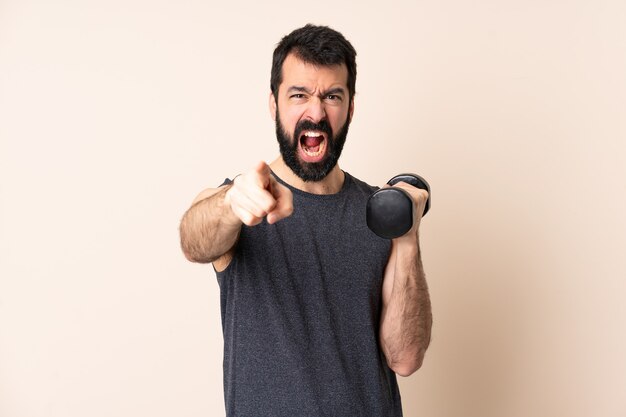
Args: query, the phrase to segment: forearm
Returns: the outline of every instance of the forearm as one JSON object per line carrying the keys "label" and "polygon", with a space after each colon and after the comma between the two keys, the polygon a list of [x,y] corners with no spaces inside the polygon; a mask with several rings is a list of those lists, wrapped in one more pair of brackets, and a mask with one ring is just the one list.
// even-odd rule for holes
{"label": "forearm", "polygon": [[417,234],[410,237],[404,237],[394,241],[394,246],[386,273],[383,291],[383,307],[380,334],[381,346],[390,367],[398,374],[406,376],[416,371],[421,366],[425,352],[430,342],[432,319],[430,299],[422,263]]}
{"label": "forearm", "polygon": [[241,228],[241,222],[233,213],[229,205],[224,200],[230,186],[225,186],[209,197],[199,200],[185,213],[181,221],[180,230],[181,247],[187,259],[193,262],[204,263],[211,263],[226,253],[236,244]]}

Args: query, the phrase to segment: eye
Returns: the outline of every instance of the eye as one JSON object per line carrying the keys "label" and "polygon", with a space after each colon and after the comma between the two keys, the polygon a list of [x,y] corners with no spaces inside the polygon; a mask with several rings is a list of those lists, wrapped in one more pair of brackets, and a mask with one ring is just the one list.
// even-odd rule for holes
{"label": "eye", "polygon": [[290,98],[297,99],[302,99],[306,96],[304,94],[298,93],[296,94],[294,94],[290,96]]}
{"label": "eye", "polygon": [[328,94],[326,97],[327,100],[332,101],[341,101],[341,96],[334,94]]}

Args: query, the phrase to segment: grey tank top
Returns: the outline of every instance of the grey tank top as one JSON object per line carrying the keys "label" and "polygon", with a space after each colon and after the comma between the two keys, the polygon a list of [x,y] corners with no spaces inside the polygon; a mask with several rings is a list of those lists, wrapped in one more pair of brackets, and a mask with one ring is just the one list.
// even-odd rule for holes
{"label": "grey tank top", "polygon": [[271,226],[265,222],[253,227],[243,226],[233,259],[225,270],[216,274],[219,283],[224,344],[224,392],[227,417],[283,417],[360,416],[393,417],[402,415],[400,396],[395,374],[388,367],[378,344],[382,281],[390,250],[390,241],[378,237],[367,228],[365,217],[366,200],[375,189],[345,172],[344,185],[339,193],[331,195],[314,195],[296,189],[276,178],[293,192],[294,214]]}

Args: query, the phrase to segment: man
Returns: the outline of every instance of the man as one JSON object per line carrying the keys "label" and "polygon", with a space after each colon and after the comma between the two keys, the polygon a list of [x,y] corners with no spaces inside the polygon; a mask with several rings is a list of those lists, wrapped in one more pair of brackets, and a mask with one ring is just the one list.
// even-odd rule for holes
{"label": "man", "polygon": [[281,155],[268,166],[264,161],[220,187],[201,192],[183,218],[180,227],[182,249],[189,261],[213,263],[220,287],[224,348],[224,385],[227,416],[402,416],[396,373],[407,377],[419,368],[430,339],[431,315],[429,296],[420,258],[418,231],[428,192],[400,183],[414,200],[415,224],[407,234],[391,241],[380,238],[366,227],[365,212],[366,200],[375,189],[340,169],[338,162],[353,114],[356,73],[355,50],[341,34],[327,27],[307,25],[284,37],[274,51],[269,106],[274,119]]}

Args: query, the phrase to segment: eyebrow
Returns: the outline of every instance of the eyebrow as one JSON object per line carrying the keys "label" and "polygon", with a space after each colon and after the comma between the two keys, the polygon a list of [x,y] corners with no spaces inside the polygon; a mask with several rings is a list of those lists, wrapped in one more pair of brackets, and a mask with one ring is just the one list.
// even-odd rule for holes
{"label": "eyebrow", "polygon": [[[325,96],[331,94],[340,94],[345,95],[345,89],[341,87],[335,87],[323,92],[322,96]],[[287,91],[288,93],[295,92],[303,92],[308,94],[312,94],[311,93],[306,87],[298,86],[291,86]]]}

